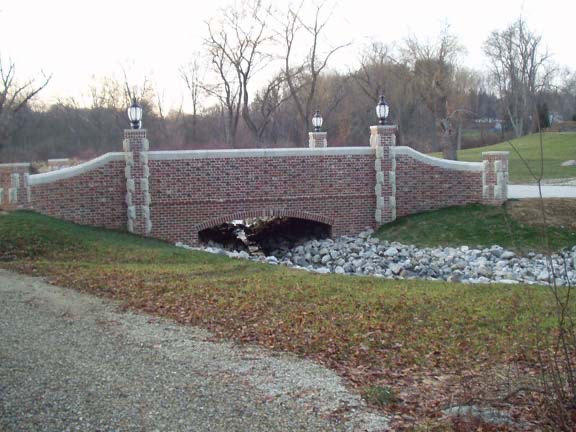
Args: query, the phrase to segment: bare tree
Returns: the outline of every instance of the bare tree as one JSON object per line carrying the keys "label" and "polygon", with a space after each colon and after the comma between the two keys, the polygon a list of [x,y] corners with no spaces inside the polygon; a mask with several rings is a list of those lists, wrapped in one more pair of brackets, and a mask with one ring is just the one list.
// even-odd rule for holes
{"label": "bare tree", "polygon": [[[239,111],[246,125],[256,139],[259,135],[259,127],[254,121],[250,108],[250,83],[254,75],[265,66],[271,57],[266,50],[266,45],[273,40],[267,29],[267,20],[271,13],[271,8],[261,0],[243,0],[237,8],[229,8],[222,10],[222,18],[220,22],[212,22],[208,24],[208,31],[209,35],[204,42],[211,54],[218,61],[213,65],[220,76],[226,95],[226,87],[230,85],[232,80],[228,73],[222,74],[224,70],[231,69],[235,74],[234,80],[237,86]],[[232,143],[235,139],[236,128],[232,128],[231,135]],[[237,125],[237,119],[231,121]]]}
{"label": "bare tree", "polygon": [[455,160],[457,155],[455,141],[452,136],[452,129],[449,117],[449,102],[454,90],[453,84],[456,67],[457,59],[462,50],[457,38],[449,32],[449,28],[445,27],[440,34],[436,43],[424,43],[413,37],[407,38],[405,52],[406,59],[412,67],[413,77],[413,85],[415,89],[433,115],[433,125],[434,129],[433,142],[437,143],[438,135],[444,158]]}
{"label": "bare tree", "polygon": [[[333,55],[344,47],[349,46],[349,43],[338,45],[329,49],[323,54],[320,46],[323,33],[330,18],[330,13],[324,20],[322,16],[325,3],[315,6],[314,20],[310,23],[305,23],[301,17],[302,2],[297,9],[289,8],[282,35],[285,48],[284,61],[284,73],[291,97],[296,107],[300,122],[300,128],[301,132],[300,143],[304,143],[313,109],[316,95],[318,80]],[[296,36],[302,29],[307,35],[310,41],[306,44],[310,47],[304,62],[296,66],[292,65]]]}
{"label": "bare tree", "polygon": [[200,63],[197,57],[187,65],[180,68],[180,77],[184,80],[190,96],[190,100],[192,104],[192,141],[197,142],[197,133],[198,113],[200,105],[200,98],[203,86],[203,72],[202,74]]}
{"label": "bare tree", "polygon": [[533,33],[529,30],[523,18],[520,18],[503,31],[493,31],[484,44],[484,51],[490,61],[491,77],[499,93],[503,106],[503,113],[508,116],[516,137],[521,136],[529,132],[531,124],[530,119],[532,106],[535,106],[535,95],[540,89],[544,88],[554,72],[550,62],[551,56],[547,51],[543,51],[541,45],[542,40],[540,36]]}
{"label": "bare tree", "polygon": [[19,112],[23,110],[35,96],[47,86],[52,76],[47,76],[42,73],[42,78],[37,81],[36,79],[29,79],[23,82],[16,81],[16,65],[10,60],[6,65],[0,55],[0,149],[7,145],[9,139],[16,128],[16,118]]}

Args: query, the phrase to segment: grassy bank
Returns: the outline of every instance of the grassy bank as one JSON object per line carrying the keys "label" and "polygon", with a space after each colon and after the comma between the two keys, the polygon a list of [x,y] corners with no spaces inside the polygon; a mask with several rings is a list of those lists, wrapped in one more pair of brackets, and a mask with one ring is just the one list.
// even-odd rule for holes
{"label": "grassy bank", "polygon": [[[513,145],[535,173],[539,174],[541,166],[540,139],[539,133],[490,146],[463,150],[458,152],[458,159],[462,161],[478,162],[482,160],[481,153],[487,151],[510,151],[510,181],[516,183],[534,181],[529,171],[518,155],[513,149]],[[548,179],[555,179],[576,177],[576,167],[561,167],[563,161],[576,159],[576,133],[543,133],[543,178]],[[434,153],[433,156],[441,157],[441,153]]]}
{"label": "grassy bank", "polygon": [[29,212],[0,214],[0,256],[6,268],[49,277],[50,282],[119,300],[127,307],[173,318],[180,322],[209,328],[218,336],[254,343],[312,358],[335,369],[366,395],[385,394],[390,401],[382,408],[389,413],[401,413],[414,417],[416,423],[434,422],[440,408],[455,401],[499,391],[486,386],[485,374],[511,365],[521,360],[528,371],[536,358],[536,337],[546,340],[554,335],[553,300],[544,287],[491,285],[476,286],[418,281],[388,281],[375,278],[312,274],[280,267],[263,265],[180,249],[167,244],[117,232],[77,226]]}
{"label": "grassy bank", "polygon": [[[412,215],[398,219],[394,222],[381,227],[377,234],[382,239],[420,246],[454,246],[463,245],[487,247],[497,245],[520,252],[535,251],[544,252],[548,249],[543,239],[542,228],[523,224],[514,219],[515,213],[510,211],[515,206],[515,202],[511,201],[504,206],[498,207],[475,204],[461,207],[454,207]],[[576,246],[576,230],[567,228],[551,227],[547,229],[552,250],[558,250],[562,248]],[[538,217],[539,202],[534,199],[531,203]],[[571,218],[576,210],[576,204],[567,209],[571,213],[567,217]]]}

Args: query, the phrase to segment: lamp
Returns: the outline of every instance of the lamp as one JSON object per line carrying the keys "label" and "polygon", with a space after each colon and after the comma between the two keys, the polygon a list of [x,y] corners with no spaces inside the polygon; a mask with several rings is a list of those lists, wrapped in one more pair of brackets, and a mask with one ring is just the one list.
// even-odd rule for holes
{"label": "lamp", "polygon": [[381,125],[385,125],[389,112],[389,106],[383,95],[381,95],[379,99],[379,101],[376,107],[376,111],[380,126]]}
{"label": "lamp", "polygon": [[314,127],[314,132],[320,132],[321,127],[323,123],[323,119],[321,115],[319,110],[316,110],[314,115],[312,119],[312,123]]}
{"label": "lamp", "polygon": [[141,106],[137,103],[135,98],[134,98],[131,105],[127,111],[129,119],[131,123],[131,129],[140,129],[141,127],[142,114],[142,110]]}

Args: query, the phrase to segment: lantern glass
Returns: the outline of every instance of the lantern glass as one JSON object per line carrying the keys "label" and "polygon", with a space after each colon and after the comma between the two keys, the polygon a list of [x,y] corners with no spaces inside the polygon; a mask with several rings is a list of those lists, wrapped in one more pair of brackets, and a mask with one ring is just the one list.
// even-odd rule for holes
{"label": "lantern glass", "polygon": [[387,118],[389,113],[389,107],[383,95],[381,95],[378,103],[376,107],[376,111],[378,119],[380,124],[385,124]]}
{"label": "lantern glass", "polygon": [[323,119],[320,114],[319,110],[316,110],[316,111],[312,119],[312,123],[314,127],[315,132],[319,132],[321,127],[323,123]]}
{"label": "lantern glass", "polygon": [[141,125],[142,113],[142,109],[134,99],[130,107],[128,108],[127,113],[133,129],[139,129]]}

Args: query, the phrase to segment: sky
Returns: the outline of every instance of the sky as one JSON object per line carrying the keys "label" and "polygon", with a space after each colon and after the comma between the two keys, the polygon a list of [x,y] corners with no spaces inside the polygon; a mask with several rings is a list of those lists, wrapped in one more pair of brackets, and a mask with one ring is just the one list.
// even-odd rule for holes
{"label": "sky", "polygon": [[[20,80],[45,74],[52,75],[51,83],[41,94],[42,101],[49,103],[62,99],[74,98],[82,103],[87,101],[89,87],[105,76],[121,78],[123,68],[131,80],[138,82],[148,77],[158,92],[164,95],[165,103],[173,108],[182,102],[188,106],[184,85],[177,70],[201,52],[203,38],[206,34],[206,22],[217,18],[221,9],[235,0],[143,0],[139,1],[111,0],[0,0],[0,56],[6,64],[9,59],[16,64],[17,76]],[[576,6],[572,0],[557,0],[550,2],[539,0],[484,0],[480,2],[439,0],[435,1],[325,0],[332,13],[323,42],[325,47],[352,42],[349,47],[340,51],[329,65],[332,69],[344,72],[355,66],[362,46],[372,40],[388,43],[399,43],[411,34],[422,40],[432,40],[447,23],[467,51],[460,63],[481,70],[488,66],[482,51],[483,43],[492,30],[501,30],[521,16],[525,18],[531,30],[543,36],[543,42],[559,65],[575,70],[573,26]],[[272,0],[279,9],[287,6],[289,0]]]}

